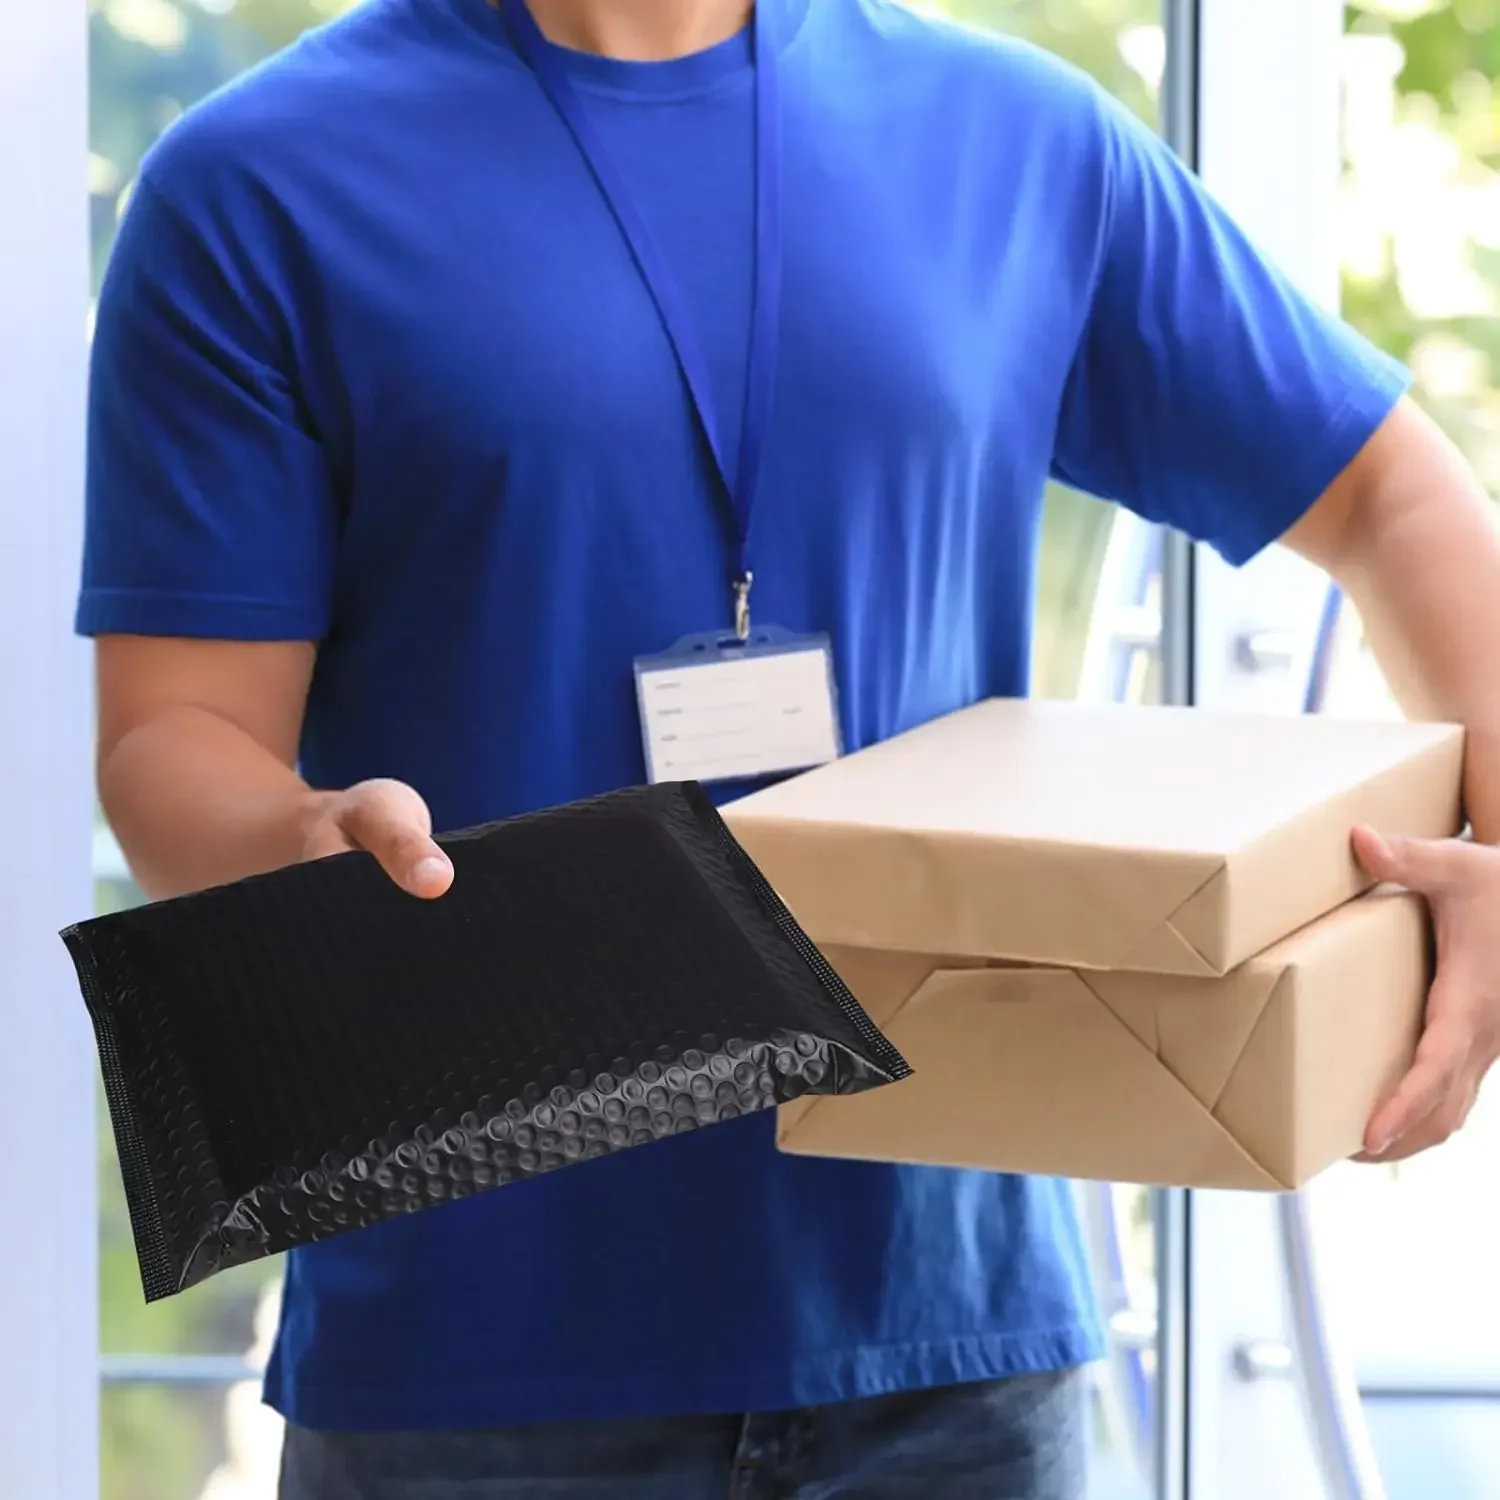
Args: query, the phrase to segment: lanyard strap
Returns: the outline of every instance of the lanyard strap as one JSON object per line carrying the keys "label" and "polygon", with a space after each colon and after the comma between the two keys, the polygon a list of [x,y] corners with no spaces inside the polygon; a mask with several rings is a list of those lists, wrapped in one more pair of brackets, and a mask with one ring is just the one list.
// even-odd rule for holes
{"label": "lanyard strap", "polygon": [[781,277],[780,166],[780,115],[775,45],[769,36],[771,0],[757,0],[754,13],[755,95],[755,165],[754,262],[751,322],[743,417],[736,465],[730,470],[703,357],[678,288],[621,177],[582,106],[554,47],[546,41],[524,0],[501,0],[500,10],[516,46],[573,137],[625,239],[661,319],[711,455],[733,533],[736,566],[731,579],[736,633],[744,640],[750,632],[749,599],[753,577],[748,546],[751,515],[759,482],[775,377]]}

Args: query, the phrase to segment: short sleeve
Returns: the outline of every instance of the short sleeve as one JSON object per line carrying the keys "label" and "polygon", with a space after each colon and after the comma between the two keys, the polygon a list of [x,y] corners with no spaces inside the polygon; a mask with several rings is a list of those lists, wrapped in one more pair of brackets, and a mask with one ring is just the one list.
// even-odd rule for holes
{"label": "short sleeve", "polygon": [[1104,216],[1094,294],[1063,400],[1053,459],[1053,476],[1211,544],[1229,563],[1239,565],[1285,534],[1351,461],[1408,388],[1408,373],[1336,317],[1321,310],[1266,261],[1167,146],[1110,100],[1100,99],[1106,164]]}
{"label": "short sleeve", "polygon": [[144,178],[133,193],[102,287],[92,348],[89,398],[85,550],[77,626],[84,635],[116,633],[252,640],[318,640],[327,632],[336,518],[328,465],[297,394],[287,332],[251,252],[239,254],[230,234],[205,232]]}

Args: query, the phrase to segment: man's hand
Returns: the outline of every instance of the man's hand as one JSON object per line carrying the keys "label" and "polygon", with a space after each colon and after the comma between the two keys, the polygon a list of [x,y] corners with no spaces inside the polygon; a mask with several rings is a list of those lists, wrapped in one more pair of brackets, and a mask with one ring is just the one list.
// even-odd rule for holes
{"label": "man's hand", "polygon": [[1500,848],[1461,840],[1390,839],[1365,828],[1354,833],[1355,853],[1368,873],[1380,882],[1398,885],[1425,896],[1432,911],[1437,942],[1437,973],[1428,998],[1425,1026],[1412,1068],[1370,1121],[1361,1161],[1389,1162],[1404,1159],[1445,1141],[1466,1123],[1486,1074],[1500,1055]]}
{"label": "man's hand", "polygon": [[224,641],[113,636],[98,641],[100,797],[137,879],[150,898],[169,897],[310,859],[357,849],[368,851],[403,889],[418,897],[440,897],[453,882],[452,865],[432,838],[432,817],[420,794],[399,780],[367,780],[341,792],[314,791],[297,771],[300,735],[316,657],[313,643]]}
{"label": "man's hand", "polygon": [[316,795],[303,846],[303,859],[313,859],[357,849],[369,852],[397,884],[414,896],[431,899],[443,895],[452,885],[453,869],[448,858],[433,839],[431,815],[423,799],[410,787],[401,782],[381,779],[363,782],[343,792]]}

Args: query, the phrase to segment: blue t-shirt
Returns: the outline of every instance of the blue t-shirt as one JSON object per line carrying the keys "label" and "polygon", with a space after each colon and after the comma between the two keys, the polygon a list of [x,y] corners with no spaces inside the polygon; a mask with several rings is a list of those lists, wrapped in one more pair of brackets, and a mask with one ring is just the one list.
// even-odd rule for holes
{"label": "blue t-shirt", "polygon": [[[413,783],[448,830],[642,780],[632,659],[727,622],[727,540],[712,472],[658,315],[588,168],[484,0],[371,0],[189,114],[150,156],[123,224],[99,309],[93,369],[83,631],[321,642],[302,746],[306,775],[323,787],[388,775]],[[1052,475],[1247,558],[1288,528],[1361,446],[1404,388],[1403,372],[1300,298],[1260,259],[1163,146],[1078,72],[1028,47],[918,17],[881,0],[764,0],[776,8],[784,118],[784,291],[774,407],[753,533],[758,619],[833,637],[845,744],[856,748],[986,696],[1025,693],[1040,503]],[[1102,1341],[1067,1185],[1055,1181],[782,1157],[764,1115],[568,1170],[293,1253],[268,1397],[296,1423],[342,1428],[480,1427],[533,1419],[763,1409],[1066,1366],[1098,1355]],[[575,83],[680,285],[704,350],[731,455],[743,394],[752,258],[753,50],[744,36],[680,61],[643,65],[569,55]]]}

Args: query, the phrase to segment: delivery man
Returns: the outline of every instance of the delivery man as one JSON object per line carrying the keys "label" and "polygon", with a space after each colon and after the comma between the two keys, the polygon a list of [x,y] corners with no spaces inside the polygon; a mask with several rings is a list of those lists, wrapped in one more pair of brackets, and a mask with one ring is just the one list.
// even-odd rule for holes
{"label": "delivery man", "polygon": [[[79,627],[98,640],[101,797],[143,888],[157,897],[353,847],[367,850],[416,898],[441,898],[452,871],[431,835],[643,780],[636,665],[688,636],[776,626],[790,651],[829,637],[844,747],[856,748],[986,696],[1025,693],[1042,489],[1054,477],[1204,539],[1237,564],[1280,537],[1334,573],[1368,614],[1409,710],[1467,724],[1473,844],[1359,842],[1367,866],[1434,899],[1442,960],[1416,1068],[1370,1126],[1370,1153],[1392,1160],[1456,1130],[1500,1044],[1500,828],[1500,549],[1476,479],[1405,395],[1404,372],[1293,291],[1160,143],[1077,72],[1021,44],[978,36],[877,0],[641,0],[370,0],[189,114],[149,157],[126,215],[99,308],[92,381],[88,531]],[[1088,1426],[1081,1368],[1103,1348],[1067,1187],[1054,1181],[780,1157],[768,1114],[614,1157],[294,1253],[267,1397],[288,1419],[284,1500],[697,1500],[726,1495],[827,1500],[1081,1500]],[[786,673],[776,708],[804,709],[818,674]]]}

